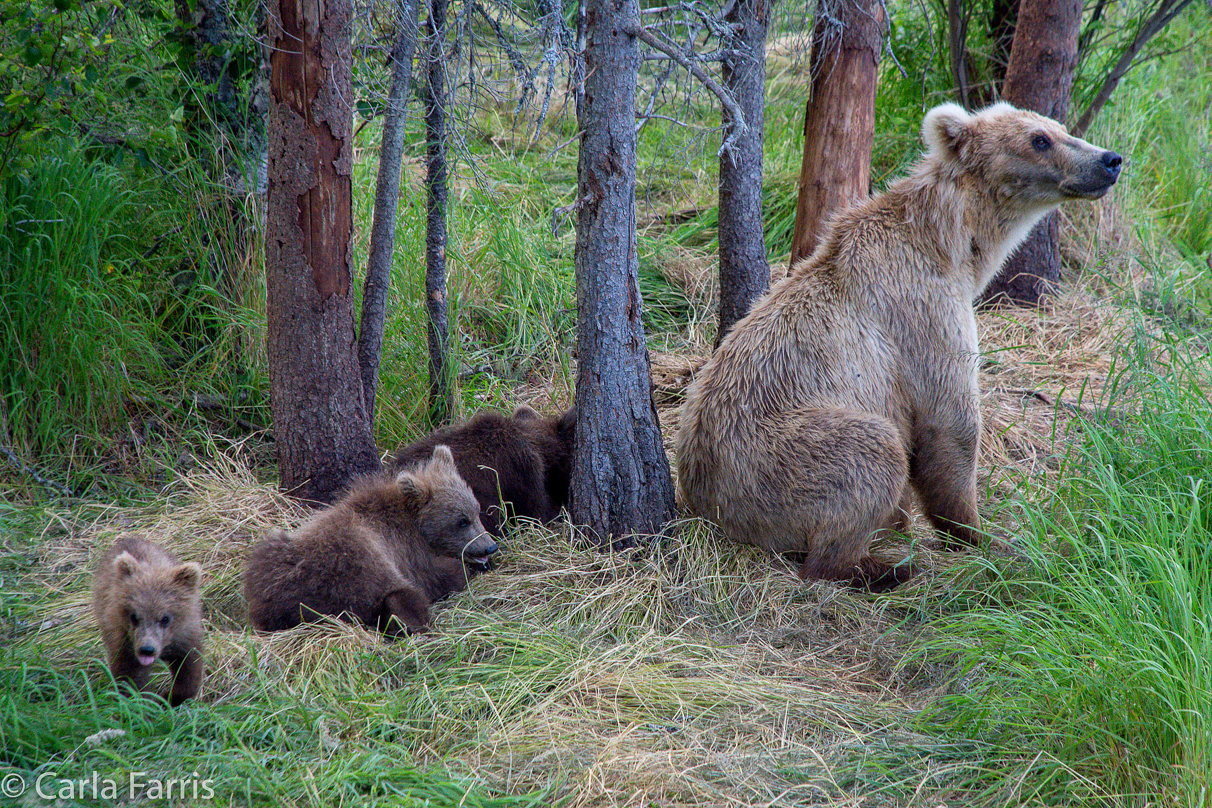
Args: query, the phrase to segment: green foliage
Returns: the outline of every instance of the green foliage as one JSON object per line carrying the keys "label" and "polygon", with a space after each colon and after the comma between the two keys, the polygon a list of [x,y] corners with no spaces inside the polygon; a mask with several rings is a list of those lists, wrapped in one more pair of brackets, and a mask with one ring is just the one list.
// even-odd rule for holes
{"label": "green foliage", "polygon": [[0,264],[8,268],[0,278],[0,392],[14,437],[37,453],[62,448],[83,435],[86,441],[113,428],[125,393],[146,394],[143,381],[164,369],[151,335],[151,305],[143,287],[137,247],[128,234],[136,214],[135,197],[114,168],[88,161],[77,152],[67,150],[62,154],[43,157],[27,171],[4,177],[0,215]]}
{"label": "green foliage", "polygon": [[145,164],[154,158],[154,152],[172,144],[174,137],[169,112],[147,102],[156,92],[149,79],[157,67],[153,45],[167,29],[171,19],[160,5],[144,2],[131,6],[112,0],[1,0],[0,11],[0,89],[0,175],[24,155],[35,156],[65,137],[80,140],[119,161],[129,154]]}
{"label": "green foliage", "polygon": [[1178,70],[1157,70],[1151,65],[1143,69],[1140,83],[1153,95],[1146,117],[1149,146],[1139,172],[1140,179],[1155,191],[1153,206],[1159,211],[1162,223],[1180,250],[1193,257],[1212,255],[1212,156],[1212,90],[1205,78],[1212,73],[1212,28],[1205,20],[1203,25],[1175,22],[1175,36],[1182,36],[1187,28],[1195,29],[1195,44],[1175,57],[1179,64]]}
{"label": "green foliage", "polygon": [[[70,804],[111,804],[142,796],[155,802],[154,785],[175,778],[182,803],[260,806],[357,804],[450,808],[527,808],[550,804],[542,792],[505,797],[488,793],[471,779],[461,780],[439,770],[421,770],[409,764],[409,736],[392,739],[385,733],[361,738],[354,748],[339,739],[350,722],[390,723],[396,700],[389,697],[375,704],[350,705],[353,709],[327,709],[312,700],[279,697],[272,681],[239,699],[172,710],[161,701],[119,693],[104,676],[98,689],[82,669],[67,675],[26,664],[7,651],[0,651],[0,763],[0,775],[20,778],[32,796],[38,781],[43,792],[66,798]],[[339,744],[341,755],[330,754]]]}
{"label": "green foliage", "polygon": [[986,774],[985,785],[1008,784],[1027,775],[1048,783],[1039,796],[1050,805],[1071,779],[1102,785],[1103,794],[1087,794],[1080,805],[1120,805],[1118,794],[1136,794],[1143,800],[1195,808],[1205,804],[1212,750],[1212,489],[1205,459],[1212,450],[1212,404],[1206,392],[1210,379],[1206,361],[1186,356],[1181,342],[1163,346],[1174,360],[1161,366],[1150,359],[1156,348],[1142,330],[1106,406],[1111,420],[1085,422],[1081,452],[1068,466],[1055,500],[1046,492],[1028,506],[1029,526],[1022,543],[1025,565],[996,574],[990,592],[940,620],[930,651],[954,656],[960,685],[926,717],[923,731],[987,743],[986,754],[1018,756],[1018,763]]}

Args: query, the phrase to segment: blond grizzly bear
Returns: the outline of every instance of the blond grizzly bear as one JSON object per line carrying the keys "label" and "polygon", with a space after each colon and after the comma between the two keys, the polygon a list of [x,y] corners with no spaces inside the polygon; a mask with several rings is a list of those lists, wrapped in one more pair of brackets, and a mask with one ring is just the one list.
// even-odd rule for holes
{"label": "blond grizzly bear", "polygon": [[470,569],[486,568],[497,546],[479,520],[479,505],[465,481],[459,475],[449,448],[441,444],[433,449],[432,456],[397,474],[378,473],[357,481],[336,504],[322,511],[291,533],[275,529],[250,552],[244,579],[244,592],[253,627],[265,631],[288,629],[322,615],[337,616],[394,635],[424,631],[429,623],[429,603],[466,587]]}
{"label": "blond grizzly bear", "polygon": [[202,642],[204,634],[199,586],[203,570],[196,562],[181,563],[157,544],[138,537],[124,537],[115,542],[102,557],[93,585],[94,609],[108,654],[111,672],[117,682],[129,682],[138,690],[143,690],[148,682],[152,666],[158,659],[166,663],[173,676],[169,702],[173,707],[198,694],[203,674]]}
{"label": "blond grizzly bear", "polygon": [[973,302],[1037,221],[1065,199],[1098,199],[1117,181],[1122,157],[1071,136],[1055,121],[1001,102],[971,115],[953,103],[935,107],[924,118],[922,132],[928,151],[905,178],[838,215],[823,234],[820,246],[737,323],[688,389],[676,442],[680,495],[692,511],[717,522],[731,539],[776,551],[803,554],[802,577],[844,581],[878,590],[893,586],[913,574],[910,566],[879,563],[868,554],[872,540],[889,531],[904,531],[915,490],[921,508],[948,548],[979,543],[982,536],[976,501],[976,459],[981,426],[978,383],[979,352]]}

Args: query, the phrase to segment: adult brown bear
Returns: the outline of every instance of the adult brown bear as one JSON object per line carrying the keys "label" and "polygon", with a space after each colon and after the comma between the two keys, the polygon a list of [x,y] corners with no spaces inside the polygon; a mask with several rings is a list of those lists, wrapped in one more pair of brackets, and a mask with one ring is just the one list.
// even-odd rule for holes
{"label": "adult brown bear", "polygon": [[885,589],[912,575],[912,568],[879,563],[868,554],[871,541],[884,532],[904,530],[915,490],[923,511],[948,546],[977,544],[982,537],[976,503],[976,459],[981,426],[977,372],[979,349],[972,303],[1035,223],[1065,199],[1098,199],[1118,180],[1121,156],[1070,136],[1058,122],[1000,103],[973,114],[949,103],[927,113],[922,132],[928,151],[905,178],[835,217],[814,254],[800,263],[734,327],[688,389],[676,442],[680,496],[695,513],[716,521],[730,538],[777,551],[804,554],[801,575]]}

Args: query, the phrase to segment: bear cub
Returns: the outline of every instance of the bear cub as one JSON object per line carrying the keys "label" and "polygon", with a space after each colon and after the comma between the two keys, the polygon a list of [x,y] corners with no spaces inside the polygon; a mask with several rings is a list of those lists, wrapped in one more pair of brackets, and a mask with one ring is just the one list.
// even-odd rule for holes
{"label": "bear cub", "polygon": [[154,542],[138,537],[124,537],[115,542],[103,555],[93,585],[94,609],[108,654],[110,669],[115,680],[130,682],[138,691],[146,688],[154,662],[164,660],[173,675],[169,701],[173,707],[198,694],[203,674],[202,644],[204,635],[200,594],[201,567],[194,562],[182,563]]}
{"label": "bear cub", "polygon": [[353,484],[342,498],[291,532],[274,530],[250,552],[244,577],[244,591],[252,625],[262,631],[284,630],[324,615],[336,616],[394,635],[424,631],[429,624],[429,603],[465,588],[471,570],[487,568],[498,546],[479,521],[479,504],[458,471],[448,446],[434,447],[429,458],[402,472],[373,474]]}
{"label": "bear cub", "polygon": [[524,404],[510,417],[491,411],[480,412],[464,423],[440,429],[416,442],[399,448],[389,463],[393,468],[402,469],[428,456],[436,445],[443,444],[450,447],[460,474],[471,487],[480,506],[480,519],[491,534],[500,538],[505,518],[524,517],[543,522],[551,522],[568,503],[576,420],[576,409],[570,409],[560,416],[543,416]]}
{"label": "bear cub", "polygon": [[912,566],[880,563],[868,553],[873,538],[904,530],[914,499],[948,548],[981,543],[976,484],[977,451],[982,431],[978,380],[979,348],[973,302],[1040,218],[1066,200],[1101,198],[1118,179],[1122,156],[1075,138],[1054,120],[1001,103],[972,114],[951,103],[927,113],[921,130],[928,151],[904,179],[835,216],[814,253],[801,262],[736,324],[687,390],[676,442],[679,488],[683,501],[697,514],[716,521],[730,538],[778,552],[803,554],[802,577],[844,581],[877,589],[895,585],[913,573]]}

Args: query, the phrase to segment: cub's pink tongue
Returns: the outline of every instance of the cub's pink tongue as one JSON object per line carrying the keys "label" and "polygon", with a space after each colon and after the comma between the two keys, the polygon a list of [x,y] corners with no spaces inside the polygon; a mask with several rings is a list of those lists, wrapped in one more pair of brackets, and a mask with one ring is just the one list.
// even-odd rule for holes
{"label": "cub's pink tongue", "polygon": [[142,654],[138,654],[137,656],[140,664],[146,666],[150,665],[154,663],[156,659],[156,655]]}

